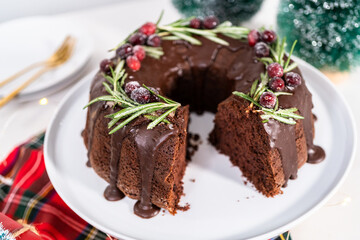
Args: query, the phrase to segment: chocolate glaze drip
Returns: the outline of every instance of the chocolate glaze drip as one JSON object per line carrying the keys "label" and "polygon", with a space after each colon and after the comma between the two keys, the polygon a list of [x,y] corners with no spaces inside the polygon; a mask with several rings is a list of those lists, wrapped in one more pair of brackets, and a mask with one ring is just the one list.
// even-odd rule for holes
{"label": "chocolate glaze drip", "polygon": [[147,129],[147,124],[143,124],[138,128],[136,129],[135,136],[135,141],[137,148],[141,174],[141,193],[140,200],[135,204],[134,209],[134,213],[139,216],[143,218],[151,218],[159,213],[160,208],[151,203],[151,199],[152,181],[154,172],[155,162],[155,154],[160,146],[172,136],[175,134],[174,130],[169,129],[168,131],[164,132],[156,131]]}
{"label": "chocolate glaze drip", "polygon": [[270,147],[278,149],[281,154],[282,165],[284,170],[285,187],[289,178],[293,179],[297,177],[297,149],[289,146],[296,145],[295,138],[295,125],[289,125],[289,127],[283,127],[284,124],[272,119],[271,119],[266,123],[264,123],[264,127],[270,138]]}
{"label": "chocolate glaze drip", "polygon": [[120,160],[121,156],[122,144],[124,140],[127,136],[129,131],[127,126],[125,126],[119,130],[111,135],[111,149],[110,170],[110,182],[109,186],[105,189],[104,194],[105,198],[110,201],[114,201],[121,200],[125,195],[118,189],[117,185],[117,181],[119,172],[119,168]]}

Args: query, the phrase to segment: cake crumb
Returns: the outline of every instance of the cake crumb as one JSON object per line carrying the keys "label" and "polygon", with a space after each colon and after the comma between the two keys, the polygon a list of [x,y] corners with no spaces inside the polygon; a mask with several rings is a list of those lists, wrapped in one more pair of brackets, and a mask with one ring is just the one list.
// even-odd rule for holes
{"label": "cake crumb", "polygon": [[192,179],[189,180],[194,183],[196,181],[193,177]]}
{"label": "cake crumb", "polygon": [[178,206],[177,209],[184,212],[190,209],[190,204],[188,203],[186,203],[185,206]]}
{"label": "cake crumb", "polygon": [[189,132],[187,136],[187,144],[186,159],[190,162],[192,157],[198,149],[200,144],[202,143],[202,141],[199,134]]}
{"label": "cake crumb", "polygon": [[245,186],[248,184],[248,183],[245,179],[243,182]]}

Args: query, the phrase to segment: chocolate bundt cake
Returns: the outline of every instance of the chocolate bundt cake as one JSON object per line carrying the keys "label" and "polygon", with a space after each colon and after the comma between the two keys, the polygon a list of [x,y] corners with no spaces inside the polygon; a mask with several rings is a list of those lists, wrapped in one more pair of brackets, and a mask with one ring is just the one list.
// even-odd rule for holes
{"label": "chocolate bundt cake", "polygon": [[139,200],[135,205],[134,212],[141,217],[148,218],[156,215],[160,208],[164,208],[174,215],[179,208],[178,203],[183,193],[182,180],[187,165],[186,154],[187,135],[189,112],[201,113],[207,111],[215,113],[215,125],[209,139],[220,152],[229,156],[232,164],[239,167],[246,178],[253,183],[257,190],[266,196],[274,196],[281,193],[288,180],[296,178],[298,169],[306,162],[315,163],[324,159],[325,153],[321,148],[313,144],[314,132],[314,118],[312,112],[312,95],[308,90],[299,70],[291,59],[291,52],[288,57],[284,53],[285,42],[280,40],[273,31],[266,30],[261,33],[256,30],[251,31],[242,27],[233,26],[228,22],[218,24],[216,17],[208,17],[203,21],[196,18],[182,19],[170,24],[162,26],[158,24],[146,23],[115,48],[115,58],[103,60],[91,86],[86,125],[83,136],[88,152],[89,163],[98,175],[110,183],[103,194],[109,200],[118,200],[126,196]]}

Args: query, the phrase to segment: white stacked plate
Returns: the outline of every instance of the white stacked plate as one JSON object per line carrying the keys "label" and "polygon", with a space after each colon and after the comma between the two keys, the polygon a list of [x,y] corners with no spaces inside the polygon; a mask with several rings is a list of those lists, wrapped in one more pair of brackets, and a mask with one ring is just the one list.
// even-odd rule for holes
{"label": "white stacked plate", "polygon": [[[45,60],[59,47],[68,34],[76,38],[76,45],[72,56],[67,62],[55,69],[46,73],[25,89],[18,95],[18,99],[29,100],[41,96],[47,95],[67,86],[79,75],[91,56],[93,49],[93,42],[86,32],[79,26],[75,23],[53,17],[32,17],[12,21],[0,24],[0,81],[26,67],[33,63]],[[23,76],[0,88],[0,97],[8,94],[33,74],[35,70]]]}

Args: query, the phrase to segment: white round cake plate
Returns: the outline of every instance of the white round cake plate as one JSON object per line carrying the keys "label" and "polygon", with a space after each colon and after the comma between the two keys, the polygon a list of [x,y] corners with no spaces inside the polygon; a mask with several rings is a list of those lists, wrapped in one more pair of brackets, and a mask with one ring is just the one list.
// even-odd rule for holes
{"label": "white round cake plate", "polygon": [[[31,17],[10,21],[0,25],[0,67],[0,76],[3,79],[34,63],[42,61],[50,57],[61,44],[68,34],[76,38],[76,43],[74,51],[71,57],[67,62],[55,69],[44,74],[20,93],[17,98],[29,100],[44,94],[47,94],[64,87],[68,85],[78,74],[88,61],[93,51],[93,42],[86,32],[79,26],[75,23],[54,17]],[[32,76],[38,70],[34,70],[0,88],[0,97],[8,94],[23,82]]]}
{"label": "white round cake plate", "polygon": [[354,157],[356,143],[354,119],[344,99],[326,77],[310,65],[298,59],[299,66],[310,90],[313,94],[314,112],[317,117],[315,143],[323,147],[327,155],[322,163],[313,165],[307,164],[299,170],[298,177],[295,181],[290,181],[283,194],[272,198],[267,198],[258,193],[253,187],[245,183],[238,168],[232,167],[227,157],[218,153],[206,140],[213,126],[213,115],[208,113],[201,116],[193,115],[189,131],[200,134],[203,142],[188,166],[183,180],[185,196],[181,200],[182,204],[190,203],[190,210],[183,212],[179,211],[175,216],[163,211],[157,216],[151,219],[142,219],[133,214],[134,200],[127,198],[117,202],[108,202],[103,196],[103,192],[107,185],[91,168],[86,167],[86,150],[80,135],[85,125],[86,111],[81,108],[87,103],[90,84],[94,73],[90,74],[74,87],[64,100],[54,117],[46,135],[45,146],[45,163],[48,174],[56,190],[65,202],[81,217],[97,228],[116,237],[123,239],[253,239],[264,240],[275,236],[291,228],[321,206],[332,196],[344,179],[349,170]]}

